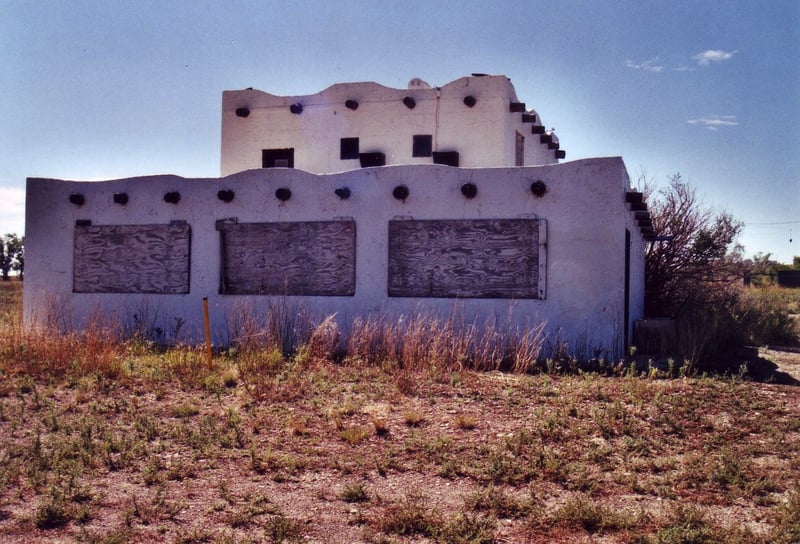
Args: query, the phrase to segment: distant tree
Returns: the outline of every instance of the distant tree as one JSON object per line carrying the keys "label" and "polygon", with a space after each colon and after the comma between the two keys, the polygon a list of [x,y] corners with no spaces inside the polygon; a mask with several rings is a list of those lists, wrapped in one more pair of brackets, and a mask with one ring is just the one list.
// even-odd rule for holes
{"label": "distant tree", "polygon": [[0,272],[2,272],[2,277],[3,281],[9,281],[9,273],[12,267],[13,261],[13,256],[8,250],[6,246],[5,240],[6,236],[0,237]]}
{"label": "distant tree", "polygon": [[735,242],[743,225],[727,213],[715,213],[701,204],[694,190],[677,174],[672,176],[667,187],[649,196],[648,203],[653,225],[658,238],[647,246],[645,268],[645,302],[647,314],[651,316],[674,316],[682,314],[699,304],[712,304],[727,296],[727,289],[730,285],[741,282],[743,276],[742,247]]}
{"label": "distant tree", "polygon": [[777,272],[781,267],[780,263],[771,259],[771,253],[758,253],[751,259],[744,260],[745,273],[745,277],[748,284],[757,287],[762,287],[776,284],[777,278]]}
{"label": "distant tree", "polygon": [[24,235],[21,237],[16,237],[16,234],[14,237],[14,242],[12,245],[14,252],[14,260],[12,264],[12,269],[18,273],[20,281],[24,280],[25,245],[25,239]]}
{"label": "distant tree", "polygon": [[24,237],[20,238],[17,234],[8,233],[0,238],[0,272],[2,272],[2,281],[9,281],[9,275],[11,270],[18,271],[22,280],[24,272]]}

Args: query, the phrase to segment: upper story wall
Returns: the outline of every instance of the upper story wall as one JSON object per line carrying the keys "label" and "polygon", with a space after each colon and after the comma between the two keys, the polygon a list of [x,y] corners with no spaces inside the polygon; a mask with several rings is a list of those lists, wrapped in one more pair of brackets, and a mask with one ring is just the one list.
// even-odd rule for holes
{"label": "upper story wall", "polygon": [[[367,165],[429,164],[456,160],[459,167],[497,167],[553,164],[565,156],[554,135],[546,131],[537,113],[519,102],[510,80],[504,76],[472,76],[458,79],[441,87],[432,88],[418,79],[412,80],[408,89],[391,89],[373,82],[336,84],[316,94],[303,96],[278,96],[252,89],[224,92],[222,105],[221,172],[222,176],[268,165],[277,156],[279,166],[287,165],[313,173],[329,173],[351,170]],[[280,151],[264,159],[264,150],[292,150],[286,158]]]}

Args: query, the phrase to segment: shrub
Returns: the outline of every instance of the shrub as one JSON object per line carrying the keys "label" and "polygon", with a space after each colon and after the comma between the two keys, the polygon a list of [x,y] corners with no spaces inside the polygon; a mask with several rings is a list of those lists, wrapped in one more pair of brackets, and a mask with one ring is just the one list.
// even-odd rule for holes
{"label": "shrub", "polygon": [[800,542],[800,487],[789,492],[787,502],[779,507],[775,512],[775,524],[772,534],[775,544],[785,544]]}
{"label": "shrub", "polygon": [[360,502],[364,502],[369,500],[369,497],[363,483],[355,483],[353,484],[348,484],[341,490],[340,495],[341,500],[349,503]]}
{"label": "shrub", "polygon": [[247,390],[256,398],[264,398],[271,390],[274,382],[273,378],[286,368],[287,363],[281,350],[275,347],[262,348],[252,345],[246,345],[235,352],[235,357],[239,378]]}
{"label": "shrub", "polygon": [[418,535],[433,537],[436,533],[441,524],[440,515],[436,512],[431,512],[422,499],[418,496],[411,495],[398,502],[391,504],[385,508],[377,522],[378,528],[385,533],[405,536]]}
{"label": "shrub", "polygon": [[421,425],[425,420],[425,416],[423,412],[417,409],[409,409],[403,413],[403,420],[406,425],[410,427],[417,427]]}
{"label": "shrub", "polygon": [[656,241],[648,245],[645,257],[645,313],[652,317],[676,317],[678,327],[678,354],[695,362],[718,355],[727,348],[740,343],[733,317],[739,294],[734,286],[741,283],[743,269],[740,246],[734,242],[743,225],[726,213],[716,214],[701,204],[692,188],[677,174],[672,177],[668,186],[649,198],[649,207],[654,229],[658,236]]}
{"label": "shrub", "polygon": [[658,544],[700,544],[716,542],[712,525],[706,521],[704,513],[696,507],[679,505],[673,508],[665,525],[659,529],[656,536]]}
{"label": "shrub", "polygon": [[490,484],[489,486],[466,497],[465,500],[465,506],[469,509],[474,511],[492,514],[494,517],[510,519],[523,517],[533,509],[530,501],[522,501],[517,499],[513,496],[502,489]]}
{"label": "shrub", "polygon": [[772,288],[763,289],[753,288],[744,290],[740,300],[738,318],[745,341],[753,345],[791,345],[798,343],[798,324],[789,316],[791,299],[787,294],[788,289]]}
{"label": "shrub", "polygon": [[614,531],[624,529],[635,525],[634,517],[623,512],[593,502],[584,495],[579,495],[570,499],[553,513],[554,521],[558,524],[568,526],[579,526],[589,533],[595,533],[607,530]]}
{"label": "shrub", "polygon": [[491,544],[495,542],[495,537],[494,535],[496,523],[493,519],[483,515],[473,515],[462,513],[458,513],[444,524],[439,533],[437,540],[439,542],[457,544]]}
{"label": "shrub", "polygon": [[194,402],[186,402],[175,406],[172,409],[172,413],[173,417],[183,419],[192,417],[199,414],[199,409]]}
{"label": "shrub", "polygon": [[52,499],[39,507],[36,511],[34,518],[37,528],[42,529],[53,529],[61,527],[65,525],[70,521],[70,517],[62,500],[58,499]]}
{"label": "shrub", "polygon": [[342,440],[352,445],[355,445],[370,437],[372,434],[372,430],[368,427],[354,426],[352,427],[348,427],[339,432],[339,436]]}
{"label": "shrub", "polygon": [[295,540],[302,536],[303,532],[303,525],[298,521],[290,518],[280,513],[272,517],[266,522],[265,527],[266,533],[271,537],[271,542],[280,543],[289,540]]}

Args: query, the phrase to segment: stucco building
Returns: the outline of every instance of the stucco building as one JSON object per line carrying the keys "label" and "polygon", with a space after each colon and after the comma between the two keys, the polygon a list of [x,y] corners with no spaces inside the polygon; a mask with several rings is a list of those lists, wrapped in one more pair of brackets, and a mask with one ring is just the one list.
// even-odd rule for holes
{"label": "stucco building", "polygon": [[320,319],[334,313],[344,330],[355,317],[370,315],[397,317],[422,311],[482,323],[524,327],[544,323],[550,344],[582,356],[620,357],[628,344],[634,322],[643,315],[644,243],[653,233],[641,193],[632,190],[624,164],[618,156],[559,163],[564,154],[555,135],[545,129],[538,113],[519,102],[508,77],[473,75],[435,89],[416,79],[405,89],[390,89],[374,83],[338,84],[314,95],[279,97],[251,89],[223,92],[221,178],[189,179],[166,175],[95,182],[31,179],[27,180],[25,316],[29,324],[49,322],[56,312],[63,327],[80,327],[97,315],[112,316],[124,324],[145,321],[167,341],[180,332],[182,341],[202,339],[201,298],[209,298],[215,343],[223,344],[235,334],[232,315],[244,306],[261,313],[278,300]]}

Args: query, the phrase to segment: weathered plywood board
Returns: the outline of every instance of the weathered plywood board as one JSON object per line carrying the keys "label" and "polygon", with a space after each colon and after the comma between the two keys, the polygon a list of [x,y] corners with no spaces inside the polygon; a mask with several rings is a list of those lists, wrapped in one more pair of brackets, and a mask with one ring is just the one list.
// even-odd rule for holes
{"label": "weathered plywood board", "polygon": [[495,220],[396,220],[389,223],[388,295],[396,297],[438,297],[545,299],[546,247],[546,226],[544,220],[530,219],[499,219]]}
{"label": "weathered plywood board", "polygon": [[189,292],[191,228],[185,222],[166,225],[79,225],[74,228],[73,273],[73,291],[77,293],[128,293],[183,294]]}
{"label": "weathered plywood board", "polygon": [[224,294],[246,294],[306,296],[352,296],[355,292],[355,265],[356,229],[353,220],[336,221],[253,223],[219,222],[218,227],[221,233],[222,249],[222,281],[220,292]]}

